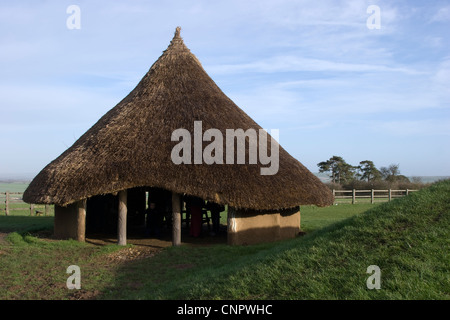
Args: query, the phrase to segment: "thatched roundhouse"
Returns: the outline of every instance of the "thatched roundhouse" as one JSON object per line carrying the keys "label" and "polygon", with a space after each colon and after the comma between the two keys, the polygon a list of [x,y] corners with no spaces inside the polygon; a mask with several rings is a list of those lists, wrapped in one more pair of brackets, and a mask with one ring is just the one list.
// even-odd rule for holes
{"label": "thatched roundhouse", "polygon": [[[132,219],[142,222],[140,212],[145,209],[145,188],[158,188],[172,193],[172,200],[174,244],[180,244],[180,195],[194,196],[228,206],[228,241],[232,244],[252,243],[293,237],[299,232],[300,224],[299,205],[311,205],[326,206],[333,203],[332,193],[317,178],[280,146],[278,160],[278,171],[271,175],[261,175],[261,168],[268,167],[259,162],[239,164],[215,163],[209,164],[196,162],[175,164],[171,157],[174,148],[179,142],[172,139],[173,132],[182,127],[193,133],[195,123],[201,122],[201,129],[203,133],[209,129],[218,129],[225,137],[227,129],[262,129],[259,125],[225,95],[208,75],[198,60],[185,45],[178,27],[171,43],[138,84],[126,97],[100,119],[69,148],[42,170],[34,179],[25,192],[23,198],[28,203],[55,204],[55,235],[62,238],[76,238],[82,241],[91,215],[93,220],[102,220],[111,212],[115,213],[115,226],[118,230],[119,243],[125,243],[126,222]],[[266,132],[269,149],[275,142]],[[245,149],[247,159],[251,156],[247,143]],[[200,145],[203,149],[210,142],[202,141]],[[192,143],[192,156],[196,152]]]}

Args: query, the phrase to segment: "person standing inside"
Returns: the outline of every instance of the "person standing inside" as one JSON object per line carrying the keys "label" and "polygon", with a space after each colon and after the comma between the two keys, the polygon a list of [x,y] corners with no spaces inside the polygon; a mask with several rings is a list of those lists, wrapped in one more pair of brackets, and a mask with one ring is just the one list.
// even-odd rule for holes
{"label": "person standing inside", "polygon": [[204,205],[204,201],[200,198],[196,197],[189,197],[186,202],[186,204],[189,208],[191,221],[190,222],[190,230],[189,235],[194,237],[198,237],[201,235],[202,219],[202,209]]}
{"label": "person standing inside", "polygon": [[158,238],[162,237],[161,236],[161,228],[163,220],[163,215],[161,211],[157,207],[155,202],[150,202],[147,210],[146,227],[146,235],[149,236],[155,236]]}
{"label": "person standing inside", "polygon": [[220,213],[225,210],[225,207],[214,202],[210,201],[209,200],[207,204],[207,208],[211,213],[211,217],[213,226],[212,235],[218,235],[220,231]]}

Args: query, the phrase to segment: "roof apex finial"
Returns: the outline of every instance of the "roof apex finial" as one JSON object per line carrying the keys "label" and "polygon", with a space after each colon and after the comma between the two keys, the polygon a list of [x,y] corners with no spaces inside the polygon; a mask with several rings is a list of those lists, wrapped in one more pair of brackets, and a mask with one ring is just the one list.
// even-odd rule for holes
{"label": "roof apex finial", "polygon": [[179,26],[177,26],[175,32],[174,38],[179,38],[180,36],[181,27]]}

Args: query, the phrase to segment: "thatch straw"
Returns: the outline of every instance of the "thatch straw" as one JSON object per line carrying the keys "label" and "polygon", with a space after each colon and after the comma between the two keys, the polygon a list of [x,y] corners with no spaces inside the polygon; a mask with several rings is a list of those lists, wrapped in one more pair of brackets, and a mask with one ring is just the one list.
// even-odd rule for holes
{"label": "thatch straw", "polygon": [[280,147],[279,152],[279,172],[274,175],[260,175],[261,164],[174,164],[171,159],[171,150],[178,142],[171,141],[171,134],[175,129],[185,128],[192,132],[194,121],[202,121],[203,129],[217,128],[226,136],[226,129],[258,129],[262,128],[223,93],[205,71],[198,60],[185,45],[178,29],[168,47],[135,88],[120,102],[108,112],[68,149],[43,169],[30,184],[23,197],[28,203],[42,203],[64,205],[96,195],[112,193],[137,186],[159,187],[179,193],[184,193],[238,208],[265,210],[291,208],[300,205],[313,204],[324,206],[332,204],[333,198],[329,189],[300,163]]}

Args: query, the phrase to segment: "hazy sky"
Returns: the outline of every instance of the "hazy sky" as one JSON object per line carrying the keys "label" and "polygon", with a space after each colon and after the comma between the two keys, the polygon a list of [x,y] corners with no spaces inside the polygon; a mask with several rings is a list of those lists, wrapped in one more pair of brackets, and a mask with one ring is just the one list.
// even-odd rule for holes
{"label": "hazy sky", "polygon": [[[181,36],[189,49],[198,57],[206,71],[224,92],[229,97],[265,129],[279,129],[280,145],[312,171],[318,172],[317,163],[338,154],[353,166],[364,160],[372,160],[377,167],[399,164],[401,173],[410,176],[450,174],[450,1],[282,1],[278,0],[174,1],[6,1],[0,0],[0,176],[33,176],[70,146],[103,115],[130,92],[167,47],[177,26],[182,26]],[[80,8],[80,29],[69,29],[73,12],[66,9],[72,4]]]}

